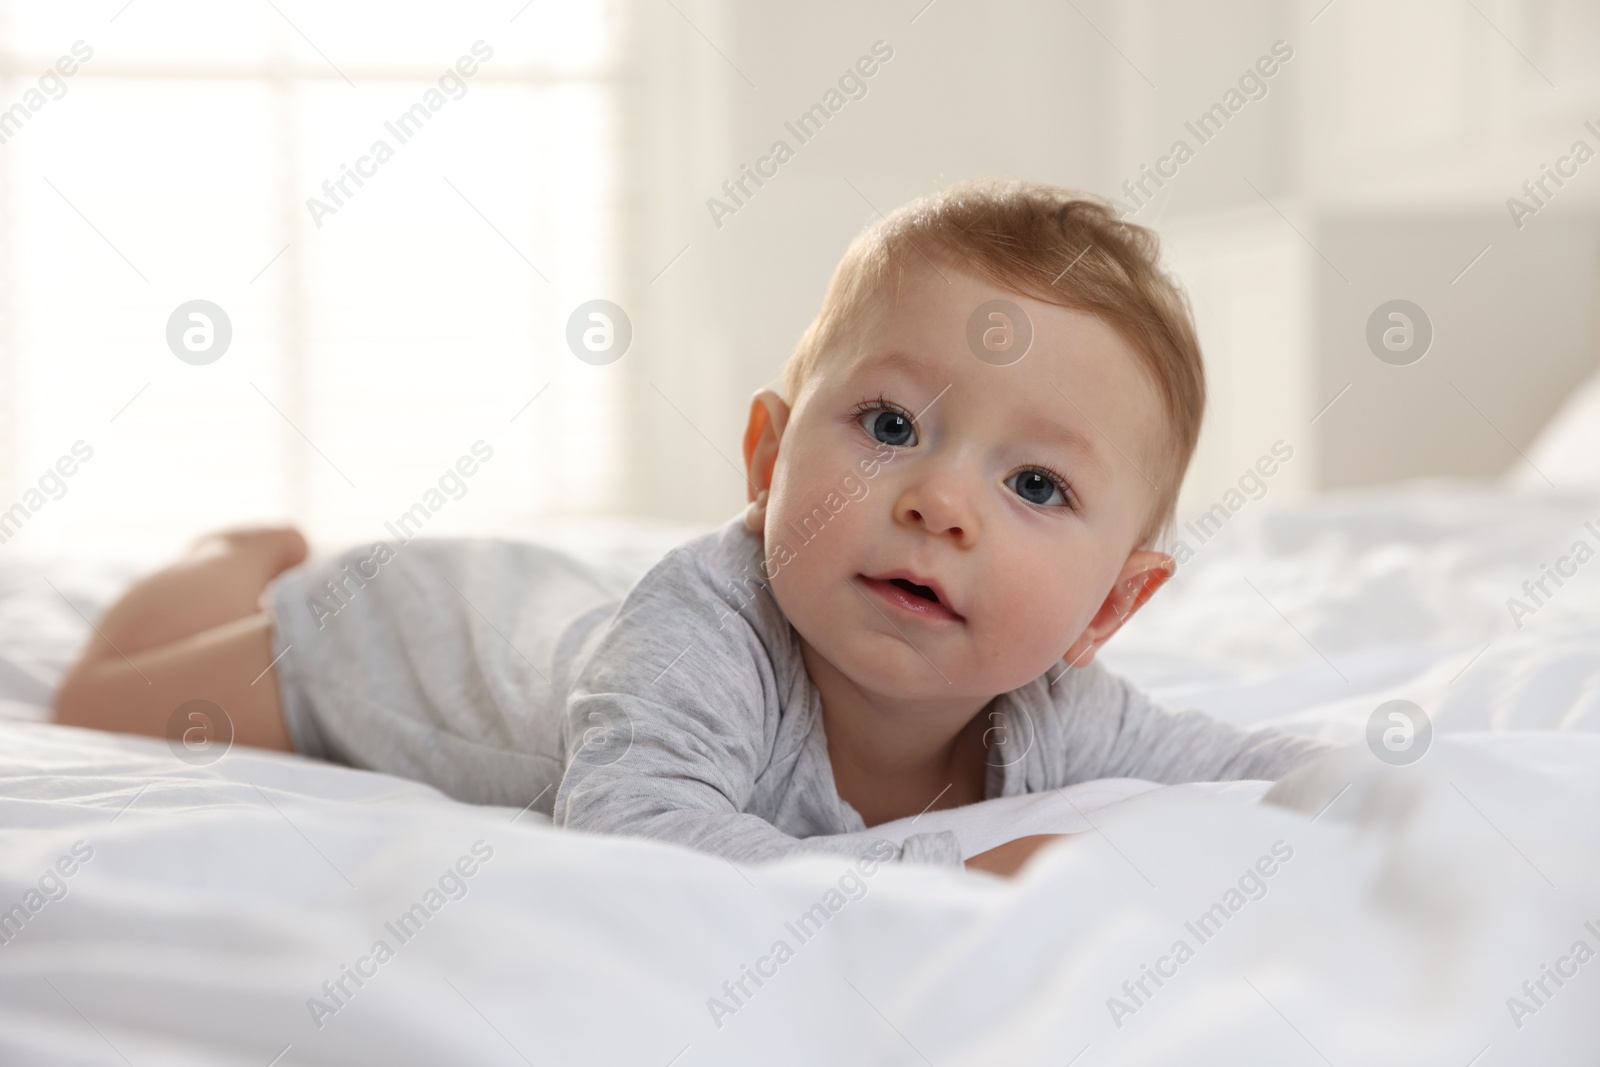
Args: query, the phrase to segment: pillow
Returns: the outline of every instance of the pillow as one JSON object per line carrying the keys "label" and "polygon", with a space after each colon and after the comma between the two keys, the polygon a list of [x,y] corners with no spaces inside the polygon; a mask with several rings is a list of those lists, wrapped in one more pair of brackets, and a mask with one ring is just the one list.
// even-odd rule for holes
{"label": "pillow", "polygon": [[1596,373],[1580,385],[1542,430],[1527,452],[1529,463],[1517,463],[1509,473],[1507,480],[1519,488],[1544,487],[1546,478],[1559,489],[1600,489],[1600,373]]}

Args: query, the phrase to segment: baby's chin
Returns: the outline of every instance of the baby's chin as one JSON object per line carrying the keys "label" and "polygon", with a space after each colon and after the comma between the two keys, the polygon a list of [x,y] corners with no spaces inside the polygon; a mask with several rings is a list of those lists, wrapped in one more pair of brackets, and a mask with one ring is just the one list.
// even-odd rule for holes
{"label": "baby's chin", "polygon": [[986,701],[1050,674],[1064,666],[1058,658],[1042,664],[1009,662],[969,650],[958,657],[937,655],[937,650],[921,652],[901,640],[876,634],[855,637],[833,633],[819,636],[819,642],[803,641],[808,647],[808,667],[815,683],[818,671],[837,673],[862,692],[887,700],[911,702]]}

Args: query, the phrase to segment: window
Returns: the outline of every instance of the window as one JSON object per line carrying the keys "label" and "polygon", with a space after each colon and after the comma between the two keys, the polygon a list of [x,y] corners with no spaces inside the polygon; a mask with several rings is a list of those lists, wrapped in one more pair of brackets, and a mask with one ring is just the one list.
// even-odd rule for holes
{"label": "window", "polygon": [[[98,6],[0,0],[0,40],[8,59],[0,96],[0,510],[0,534],[10,546],[112,552],[164,549],[216,524],[287,517],[324,542],[389,537],[385,524],[424,502],[427,533],[511,531],[537,515],[601,508],[618,459],[615,367],[584,364],[565,348],[566,318],[579,303],[606,296],[615,279],[615,19],[600,3],[321,4],[292,0],[236,5],[115,0]],[[221,307],[232,336],[214,363],[185,363],[168,345],[168,318],[195,299]],[[214,346],[223,326],[179,315],[179,345]],[[93,458],[51,471],[81,440]]]}

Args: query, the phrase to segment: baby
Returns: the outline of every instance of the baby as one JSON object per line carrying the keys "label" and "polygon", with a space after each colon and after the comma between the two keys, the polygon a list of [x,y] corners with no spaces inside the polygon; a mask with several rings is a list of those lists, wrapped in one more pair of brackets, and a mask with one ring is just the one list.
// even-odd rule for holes
{"label": "baby", "polygon": [[966,859],[953,833],[920,833],[889,847],[862,831],[905,816],[1112,776],[1171,782],[1279,777],[1324,746],[1269,729],[1246,733],[1195,712],[1169,713],[1094,662],[1095,653],[1174,573],[1173,558],[1158,550],[1199,431],[1205,395],[1201,357],[1183,297],[1158,266],[1156,237],[1097,202],[1048,185],[968,182],[904,207],[862,233],[836,269],[820,311],[784,370],[783,390],[754,396],[743,443],[750,502],[741,517],[671,552],[629,591],[600,571],[536,546],[484,541],[384,542],[314,566],[298,533],[277,528],[226,533],[200,542],[189,558],[140,582],[108,611],[56,697],[57,721],[162,736],[180,703],[203,698],[224,708],[239,743],[291,751],[424,780],[461,799],[545,810],[559,826],[668,840],[744,862],[812,852],[952,864],[1010,874],[1050,838],[1028,837]]}

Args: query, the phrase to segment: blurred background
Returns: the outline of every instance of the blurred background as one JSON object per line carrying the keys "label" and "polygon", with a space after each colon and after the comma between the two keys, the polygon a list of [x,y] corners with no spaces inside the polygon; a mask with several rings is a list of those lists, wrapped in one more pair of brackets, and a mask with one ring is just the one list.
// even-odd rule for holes
{"label": "blurred background", "polygon": [[[709,526],[742,505],[739,442],[749,393],[774,381],[849,240],[880,213],[964,177],[1001,174],[1069,185],[1118,199],[1135,220],[1157,228],[1195,305],[1213,396],[1179,518],[1201,514],[1280,440],[1294,450],[1269,487],[1285,496],[1443,475],[1548,480],[1527,455],[1539,429],[1595,368],[1595,221],[1600,184],[1600,5],[1572,0],[1047,0],[739,4],[724,0],[513,0],[451,4],[0,0],[0,505],[4,543],[64,551],[167,552],[208,526],[287,518],[325,543],[376,539],[481,440],[494,454],[431,514],[426,534],[519,534],[553,520],[627,515]],[[566,339],[574,309],[599,298],[622,308],[633,336],[619,359],[579,360]],[[194,340],[212,359],[183,358],[168,321],[195,299],[220,307],[231,335],[224,350],[213,314]],[[781,139],[792,156],[761,164]]]}

